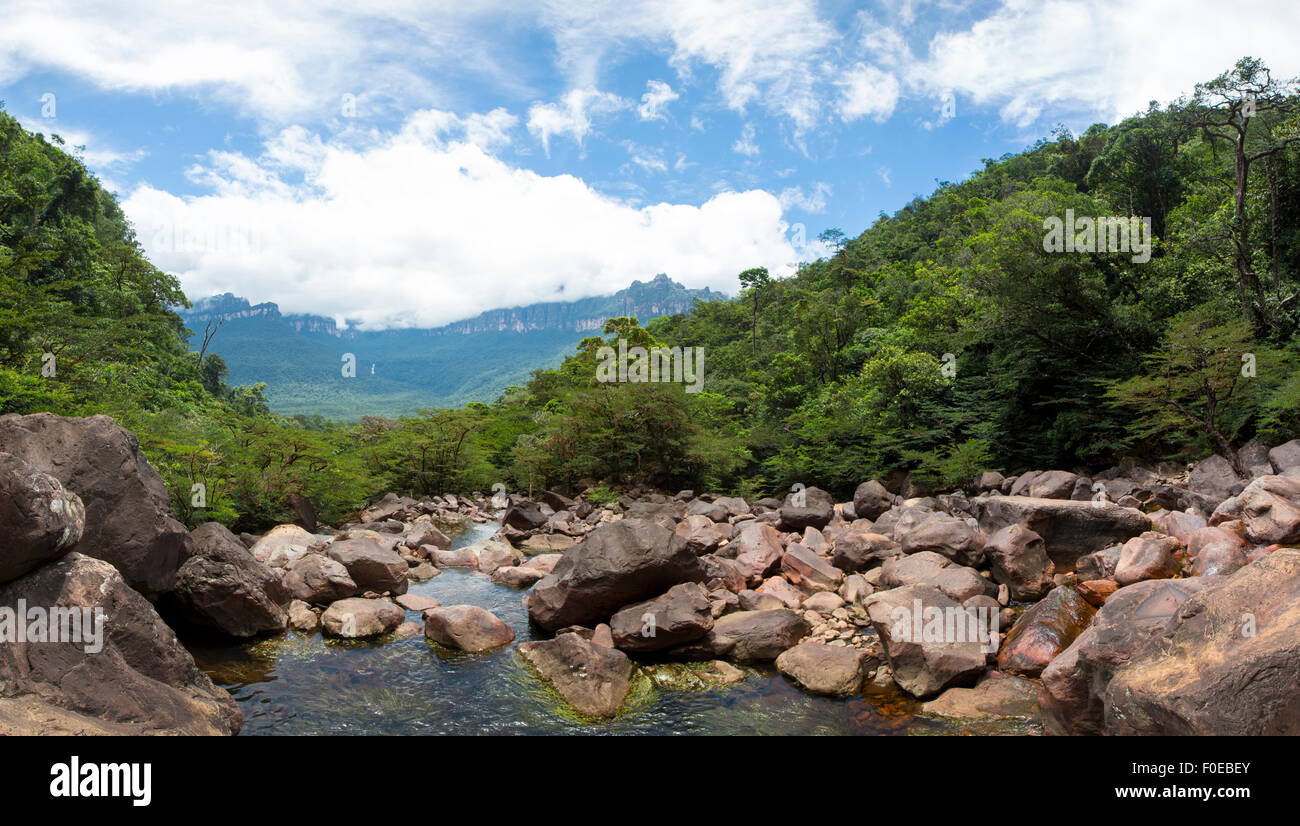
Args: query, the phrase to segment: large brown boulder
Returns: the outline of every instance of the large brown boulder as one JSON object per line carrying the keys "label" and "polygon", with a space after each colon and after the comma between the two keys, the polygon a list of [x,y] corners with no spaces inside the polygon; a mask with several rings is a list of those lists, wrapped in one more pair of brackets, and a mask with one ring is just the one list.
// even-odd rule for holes
{"label": "large brown boulder", "polygon": [[756,584],[777,568],[784,553],[779,532],[770,525],[753,522],[749,522],[742,526],[738,536],[724,551],[734,549],[734,561],[737,570],[747,583]]}
{"label": "large brown boulder", "polygon": [[1191,560],[1191,573],[1195,576],[1222,575],[1230,575],[1247,564],[1247,546],[1244,540],[1237,534],[1220,527],[1204,527],[1193,532],[1187,539],[1187,552]]}
{"label": "large brown boulder", "polygon": [[854,512],[858,518],[863,519],[874,520],[892,507],[893,497],[881,482],[870,480],[859,485],[855,491],[853,498]]}
{"label": "large brown boulder", "polygon": [[1078,557],[1118,544],[1151,528],[1150,519],[1139,510],[1105,502],[1047,499],[1018,496],[996,496],[971,499],[971,509],[985,532],[991,533],[1009,525],[1022,524],[1043,538],[1047,554],[1060,573],[1072,570]]}
{"label": "large brown boulder", "polygon": [[1119,559],[1114,572],[1114,579],[1121,587],[1142,580],[1168,578],[1178,573],[1178,564],[1174,554],[1181,548],[1181,544],[1176,538],[1153,532],[1147,532],[1126,542],[1122,547]]}
{"label": "large brown boulder", "polygon": [[883,646],[896,681],[902,689],[919,698],[928,698],[954,686],[967,685],[975,681],[986,669],[986,648],[993,647],[987,637],[980,639],[989,629],[974,628],[978,614],[965,609],[932,585],[914,584],[874,594],[866,600],[868,614]]}
{"label": "large brown boulder", "polygon": [[779,512],[781,530],[802,532],[805,528],[810,526],[819,529],[824,528],[834,516],[834,501],[830,494],[816,487],[809,488],[788,494],[783,502]]}
{"label": "large brown boulder", "polygon": [[1197,463],[1187,480],[1187,487],[1192,491],[1204,497],[1212,506],[1216,506],[1221,502],[1240,493],[1244,486],[1243,481],[1239,478],[1228,460],[1216,454]]}
{"label": "large brown boulder", "polygon": [[781,561],[781,569],[785,577],[796,586],[815,591],[836,591],[843,580],[843,572],[832,565],[828,560],[797,542],[791,542],[787,547]]}
{"label": "large brown boulder", "polygon": [[342,564],[322,554],[308,553],[286,566],[282,584],[286,591],[294,598],[316,605],[327,605],[333,602],[358,595],[362,591]]}
{"label": "large brown boulder", "polygon": [[700,584],[691,582],[674,586],[661,596],[629,606],[615,613],[609,622],[615,646],[626,651],[651,651],[663,649],[699,638],[713,628],[714,622],[707,592]]}
{"label": "large brown boulder", "polygon": [[[986,538],[980,530],[963,519],[936,512],[901,535],[901,549],[904,554],[912,554],[923,551],[931,551],[942,555],[962,565],[977,566],[983,563]],[[895,536],[899,536],[898,528]]]}
{"label": "large brown boulder", "polygon": [[808,623],[791,609],[775,608],[766,610],[733,612],[716,620],[712,630],[700,639],[672,649],[671,653],[680,657],[705,659],[722,658],[743,662],[772,660],[804,638],[811,629]]}
{"label": "large brown boulder", "polygon": [[1055,657],[1041,674],[1042,689],[1039,699],[1043,722],[1050,733],[1060,734],[1097,735],[1103,733],[1105,692],[1114,674],[1151,640],[1165,631],[1180,606],[1193,594],[1216,582],[1217,578],[1197,577],[1177,580],[1148,580],[1124,587],[1111,594],[1088,626],[1062,653]]}
{"label": "large brown boulder", "polygon": [[1097,611],[1074,587],[1062,586],[1055,589],[1023,614],[1007,634],[998,655],[998,666],[1001,671],[1028,677],[1037,677],[1050,662],[1070,645],[1086,628]]}
{"label": "large brown boulder", "polygon": [[348,598],[333,603],[323,612],[320,618],[323,633],[328,636],[355,639],[377,636],[391,632],[399,626],[405,617],[405,610],[385,599]]}
{"label": "large brown boulder", "polygon": [[1196,593],[1179,608],[1169,627],[1115,674],[1106,691],[1105,731],[1110,734],[1209,735],[1300,735],[1300,551],[1283,548],[1245,567],[1219,584]]}
{"label": "large brown boulder", "polygon": [[591,625],[603,621],[625,605],[655,596],[681,582],[702,582],[706,575],[699,559],[682,538],[666,528],[648,520],[625,519],[600,525],[566,553],[550,574],[535,585],[525,598],[530,618],[543,628],[554,630],[571,625]]}
{"label": "large brown boulder", "polygon": [[4,537],[0,544],[0,582],[12,580],[70,551],[81,539],[85,524],[85,510],[80,498],[74,493],[67,491],[57,479],[32,467],[22,460],[0,451],[0,536]]}
{"label": "large brown boulder", "polygon": [[851,696],[859,692],[870,670],[878,663],[864,651],[844,646],[831,646],[819,641],[804,641],[781,653],[774,661],[777,669],[809,692],[837,696]]}
{"label": "large brown boulder", "polygon": [[552,686],[561,697],[583,715],[594,718],[611,718],[620,712],[631,685],[632,661],[619,650],[594,643],[575,633],[564,633],[552,640],[522,643],[517,648],[522,658],[533,667],[541,678]]}
{"label": "large brown boulder", "polygon": [[1288,544],[1300,541],[1300,480],[1279,476],[1263,476],[1253,481],[1235,498],[1225,501],[1213,514],[1210,524],[1215,525],[1233,519],[1240,519],[1245,526],[1247,536],[1251,541],[1261,544]]}
{"label": "large brown boulder", "polygon": [[431,608],[424,613],[425,621],[424,629],[426,637],[446,647],[472,652],[485,651],[512,642],[515,637],[513,630],[496,616],[483,608],[471,605],[454,605]]}
{"label": "large brown boulder", "polygon": [[902,553],[897,542],[885,535],[852,525],[849,529],[837,533],[833,538],[832,563],[845,572],[861,572],[880,564],[884,561],[898,556]]}
{"label": "large brown boulder", "polygon": [[85,529],[76,551],[108,562],[118,569],[129,585],[151,599],[171,589],[178,569],[193,550],[187,529],[170,515],[168,493],[158,472],[141,453],[136,436],[106,416],[72,418],[42,413],[23,416],[0,415],[0,449],[16,456],[35,469],[53,476],[68,490],[78,494],[85,508]]}
{"label": "large brown boulder", "polygon": [[998,583],[1007,585],[1011,598],[1018,601],[1035,601],[1041,599],[1054,585],[1055,568],[1047,554],[1044,541],[1038,534],[1021,524],[1007,526],[995,532],[988,540],[985,546],[985,552],[989,560],[993,577]]}
{"label": "large brown boulder", "polygon": [[997,596],[997,587],[974,569],[956,564],[944,556],[927,550],[885,562],[881,569],[880,584],[887,588],[902,587],[915,584],[924,584],[934,586],[952,599],[962,603],[974,596]]}
{"label": "large brown boulder", "polygon": [[57,617],[49,613],[49,628],[59,629],[59,641],[16,641],[0,644],[0,730],[10,734],[101,733],[217,735],[238,733],[243,719],[233,699],[210,681],[148,601],[129,587],[113,565],[74,552],[0,587],[0,605],[13,615],[21,603],[29,609],[69,609]]}
{"label": "large brown boulder", "polygon": [[265,633],[286,630],[287,616],[284,606],[289,597],[282,587],[278,573],[256,560],[235,535],[219,523],[210,522],[192,531],[196,551],[180,568],[175,586],[168,596],[190,622],[220,631],[234,637],[250,637]]}
{"label": "large brown boulder", "polygon": [[396,595],[404,594],[408,588],[407,571],[409,566],[397,552],[384,547],[372,539],[363,537],[336,541],[326,548],[326,555],[346,568],[350,577],[362,591],[387,592]]}

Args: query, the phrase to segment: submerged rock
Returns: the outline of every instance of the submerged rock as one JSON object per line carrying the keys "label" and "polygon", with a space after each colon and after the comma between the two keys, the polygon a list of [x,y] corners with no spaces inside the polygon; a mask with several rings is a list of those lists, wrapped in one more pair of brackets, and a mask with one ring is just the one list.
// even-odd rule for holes
{"label": "submerged rock", "polygon": [[1055,589],[1045,598],[1025,612],[1007,634],[998,656],[998,666],[1001,671],[1031,677],[1037,677],[1056,656],[1066,649],[1086,628],[1097,611],[1074,587],[1062,586]]}
{"label": "submerged rock", "polygon": [[622,651],[593,643],[576,634],[566,632],[552,640],[522,643],[517,647],[521,657],[576,710],[587,717],[609,718],[619,714],[631,686],[632,662]]}
{"label": "submerged rock", "polygon": [[486,651],[512,642],[516,636],[512,629],[489,611],[474,605],[439,606],[424,612],[425,621],[424,628],[426,637],[446,647],[472,652]]}

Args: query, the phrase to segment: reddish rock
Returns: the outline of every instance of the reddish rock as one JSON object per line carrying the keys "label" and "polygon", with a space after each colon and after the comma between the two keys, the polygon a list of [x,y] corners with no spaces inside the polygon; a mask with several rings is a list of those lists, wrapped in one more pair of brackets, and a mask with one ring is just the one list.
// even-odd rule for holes
{"label": "reddish rock", "polygon": [[1121,586],[1128,585],[1141,580],[1169,578],[1178,572],[1178,563],[1173,555],[1182,548],[1177,539],[1154,532],[1147,532],[1127,541],[1122,548],[1114,576],[1115,581]]}
{"label": "reddish rock", "polygon": [[998,655],[998,668],[1002,671],[1029,677],[1037,677],[1056,656],[1066,649],[1088,625],[1097,611],[1074,587],[1057,587],[1042,600],[1024,613],[1006,636]]}

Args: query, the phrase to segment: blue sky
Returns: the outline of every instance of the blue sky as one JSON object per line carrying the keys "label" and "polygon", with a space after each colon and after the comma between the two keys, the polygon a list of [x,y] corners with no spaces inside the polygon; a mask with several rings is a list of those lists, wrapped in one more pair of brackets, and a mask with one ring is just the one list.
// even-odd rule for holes
{"label": "blue sky", "polygon": [[1248,54],[1263,57],[1279,76],[1299,75],[1300,3],[1258,3],[1249,15],[1227,15],[1211,2],[1056,0],[820,2],[813,0],[661,0],[643,3],[256,2],[237,0],[217,14],[204,4],[105,2],[86,10],[64,0],[9,0],[0,34],[0,101],[28,127],[86,146],[82,157],[121,198],[151,259],[179,277],[191,298],[226,291],[372,327],[440,324],[497,306],[604,293],[662,271],[690,286],[736,291],[736,272],[760,264],[780,275],[825,252],[814,237],[831,226],[852,235],[944,180],[961,180],[986,159],[1022,149],[1061,123],[1076,131],[1096,121],[1114,122],[1153,99],[1169,101]]}

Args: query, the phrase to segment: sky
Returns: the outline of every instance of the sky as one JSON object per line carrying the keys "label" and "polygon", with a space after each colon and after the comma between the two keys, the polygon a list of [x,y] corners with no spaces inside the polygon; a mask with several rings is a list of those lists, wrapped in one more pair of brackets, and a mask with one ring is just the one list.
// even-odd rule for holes
{"label": "sky", "polygon": [[1300,2],[1265,0],[1236,11],[1211,0],[876,0],[696,0],[516,2],[411,0],[175,2],[0,0],[0,102],[30,130],[61,137],[120,199],[150,260],[177,276],[190,299],[226,292],[366,328],[435,326],[499,307],[607,294],[662,272],[687,286],[737,292],[739,271],[761,265],[780,277],[828,252],[818,235],[832,227],[852,236],[944,181],[963,180],[990,158],[1022,150],[1062,125],[1075,133],[1178,98],[1247,55],[1262,57],[1278,77],[1300,76]]}

